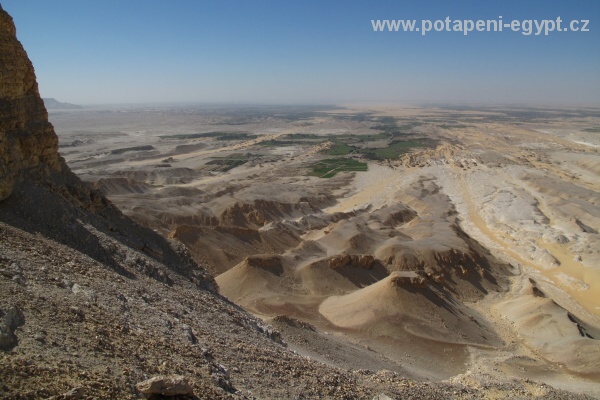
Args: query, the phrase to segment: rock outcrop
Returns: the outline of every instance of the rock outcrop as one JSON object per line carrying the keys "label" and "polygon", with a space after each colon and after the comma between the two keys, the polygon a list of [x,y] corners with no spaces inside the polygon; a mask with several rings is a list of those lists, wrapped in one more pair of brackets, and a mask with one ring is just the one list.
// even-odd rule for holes
{"label": "rock outcrop", "polygon": [[424,288],[427,284],[427,280],[420,271],[394,271],[391,278],[390,283],[392,286],[401,287],[409,287]]}
{"label": "rock outcrop", "polygon": [[253,268],[259,268],[270,272],[278,276],[283,275],[283,269],[281,257],[277,255],[261,254],[263,255],[257,255],[246,257],[242,263],[247,266]]}
{"label": "rock outcrop", "polygon": [[38,90],[34,69],[23,47],[16,37],[16,31],[12,18],[0,8],[0,201],[6,199],[11,193],[16,182],[26,175],[40,177],[51,171],[61,172],[65,167],[65,163],[58,154],[58,138],[48,120],[47,112]]}
{"label": "rock outcrop", "polygon": [[0,315],[4,314],[2,320],[0,320],[0,350],[9,350],[18,344],[18,340],[14,333],[17,328],[24,324],[24,317],[22,311],[18,308],[13,306],[5,314],[0,309]]}
{"label": "rock outcrop", "polygon": [[47,109],[55,109],[59,110],[74,109],[80,109],[84,107],[74,104],[61,102],[53,98],[43,98],[43,101]]}
{"label": "rock outcrop", "polygon": [[157,376],[136,384],[136,387],[140,393],[148,395],[177,396],[182,395],[192,395],[193,389],[182,375],[172,375],[170,376]]}
{"label": "rock outcrop", "polygon": [[338,269],[347,266],[359,267],[365,269],[369,270],[376,266],[382,266],[381,262],[370,255],[355,255],[343,254],[336,256],[330,257],[327,261],[330,268],[334,269]]}

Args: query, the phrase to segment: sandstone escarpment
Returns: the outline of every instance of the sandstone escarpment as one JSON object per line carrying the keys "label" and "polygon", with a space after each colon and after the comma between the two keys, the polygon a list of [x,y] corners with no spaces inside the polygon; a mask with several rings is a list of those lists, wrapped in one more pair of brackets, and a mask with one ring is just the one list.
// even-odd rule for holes
{"label": "sandstone escarpment", "polygon": [[23,47],[16,37],[16,31],[12,18],[0,8],[0,201],[5,199],[12,193],[15,183],[25,175],[42,176],[49,171],[61,171],[66,166],[58,153],[58,139],[52,126],[48,121],[47,111],[39,94],[34,69]]}

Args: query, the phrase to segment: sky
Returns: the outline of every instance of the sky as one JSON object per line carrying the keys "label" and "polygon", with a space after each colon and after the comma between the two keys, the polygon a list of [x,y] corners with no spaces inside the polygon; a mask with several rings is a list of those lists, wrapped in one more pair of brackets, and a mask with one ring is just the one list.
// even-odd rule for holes
{"label": "sky", "polygon": [[[18,36],[34,65],[42,96],[78,104],[168,103],[175,102],[302,104],[392,103],[411,104],[435,103],[506,104],[600,104],[600,1],[512,1],[429,1],[395,0],[391,1],[183,0],[0,0],[0,4],[15,20]],[[501,16],[504,22],[561,18],[565,27],[572,19],[589,20],[588,32],[551,32],[547,35],[525,35],[505,29],[501,32],[427,32],[374,32],[371,19],[416,19],[419,27],[422,20],[478,20],[497,19]]]}

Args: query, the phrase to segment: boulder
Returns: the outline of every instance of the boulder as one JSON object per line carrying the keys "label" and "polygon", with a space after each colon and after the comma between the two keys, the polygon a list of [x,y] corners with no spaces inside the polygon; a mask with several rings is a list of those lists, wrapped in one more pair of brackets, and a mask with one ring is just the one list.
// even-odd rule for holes
{"label": "boulder", "polygon": [[21,310],[17,307],[13,306],[5,313],[2,320],[0,320],[0,350],[9,351],[18,344],[18,340],[14,332],[16,329],[24,324],[25,318]]}
{"label": "boulder", "polygon": [[427,279],[421,271],[394,271],[390,282],[393,286],[402,287],[408,287],[423,288],[427,286]]}
{"label": "boulder", "polygon": [[184,377],[180,375],[172,375],[164,376],[160,375],[138,383],[136,385],[137,390],[142,394],[151,395],[175,396],[182,395],[192,395],[193,390]]}

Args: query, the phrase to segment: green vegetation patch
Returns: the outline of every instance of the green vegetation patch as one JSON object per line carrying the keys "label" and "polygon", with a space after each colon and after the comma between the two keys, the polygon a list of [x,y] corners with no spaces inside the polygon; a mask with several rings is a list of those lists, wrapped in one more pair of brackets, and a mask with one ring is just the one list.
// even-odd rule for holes
{"label": "green vegetation patch", "polygon": [[330,178],[335,176],[338,172],[351,171],[367,171],[368,167],[366,163],[349,158],[336,158],[334,159],[324,159],[312,165],[309,175],[324,178]]}
{"label": "green vegetation patch", "polygon": [[268,140],[260,142],[259,145],[269,147],[289,146],[300,145],[314,145],[322,143],[327,141],[327,137],[322,136],[314,134],[298,133],[293,134],[288,134],[281,137],[280,139]]}
{"label": "green vegetation patch", "polygon": [[162,139],[183,140],[205,138],[213,138],[217,140],[248,140],[253,139],[257,137],[257,135],[250,134],[246,132],[224,132],[217,131],[213,132],[196,133],[188,134],[184,134],[168,135],[158,136]]}
{"label": "green vegetation patch", "polygon": [[145,145],[143,146],[138,146],[125,148],[115,149],[111,151],[111,154],[120,154],[133,151],[148,151],[156,149],[151,145]]}
{"label": "green vegetation patch", "polygon": [[424,143],[417,141],[392,141],[387,147],[374,149],[365,149],[360,151],[367,159],[376,160],[395,159],[408,152],[410,149],[418,147],[425,147]]}
{"label": "green vegetation patch", "polygon": [[246,133],[230,133],[232,134],[227,134],[221,135],[216,137],[217,140],[249,140],[256,139],[259,135],[255,135]]}
{"label": "green vegetation patch", "polygon": [[592,132],[596,133],[600,132],[600,127],[594,127],[592,128],[588,128],[581,130],[587,132]]}
{"label": "green vegetation patch", "polygon": [[450,124],[449,123],[445,124],[437,125],[439,127],[445,129],[462,129],[471,127],[470,125],[466,125],[458,123],[454,124]]}
{"label": "green vegetation patch", "polygon": [[388,139],[392,136],[386,133],[381,133],[379,134],[362,134],[364,135],[350,134],[338,135],[328,136],[327,138],[335,142],[342,142],[350,144],[356,144],[385,139]]}
{"label": "green vegetation patch", "polygon": [[357,148],[352,146],[346,145],[348,144],[337,142],[339,143],[334,143],[331,147],[322,151],[325,154],[335,156],[340,156],[349,154],[357,150]]}
{"label": "green vegetation patch", "polygon": [[299,133],[296,133],[292,134],[285,135],[292,140],[319,140],[323,140],[323,136],[322,136],[315,134]]}
{"label": "green vegetation patch", "polygon": [[[350,137],[337,137],[331,140],[335,143],[328,149],[320,151],[324,154],[332,156],[342,156],[350,154],[359,154],[371,160],[378,160],[395,159],[406,153],[413,148],[426,147],[427,145],[423,140],[397,140],[392,137],[383,134],[381,135],[357,135]],[[353,145],[368,143],[372,141],[379,141],[383,139],[389,140],[387,146],[374,148],[364,147],[357,147]],[[343,141],[349,138],[350,144]],[[362,139],[357,140],[357,137]]]}
{"label": "green vegetation patch", "polygon": [[396,139],[400,137],[405,137],[413,134],[412,130],[416,127],[422,125],[422,122],[416,121],[406,121],[402,124],[398,125],[395,118],[391,117],[381,117],[376,121],[380,123],[371,127],[371,129],[375,130],[379,130],[392,139]]}
{"label": "green vegetation patch", "polygon": [[361,122],[370,121],[372,120],[372,112],[361,112],[363,113],[349,114],[335,113],[331,113],[328,115],[338,120],[351,121]]}
{"label": "green vegetation patch", "polygon": [[[257,145],[268,147],[280,147],[285,146],[306,145],[314,145],[320,143],[320,142],[313,142],[293,140],[284,140],[276,139],[274,140],[270,140],[262,141]],[[322,141],[321,142],[324,142],[324,140]]]}

